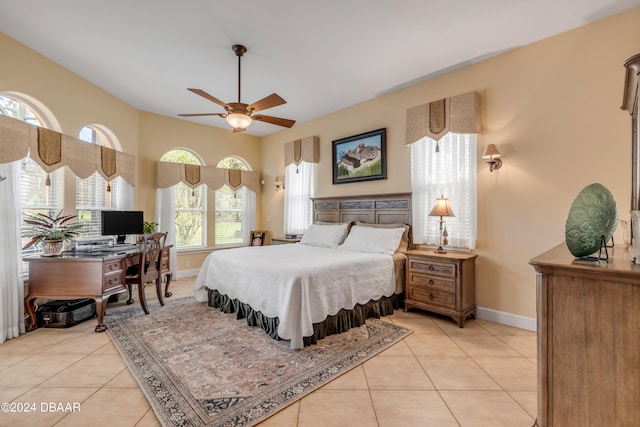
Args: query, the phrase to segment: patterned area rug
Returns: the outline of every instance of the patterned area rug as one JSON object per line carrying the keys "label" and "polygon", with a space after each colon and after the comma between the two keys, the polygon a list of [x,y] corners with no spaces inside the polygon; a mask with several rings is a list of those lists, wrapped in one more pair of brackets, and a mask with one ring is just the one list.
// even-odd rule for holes
{"label": "patterned area rug", "polygon": [[152,306],[150,315],[144,315],[138,305],[109,311],[104,319],[111,337],[163,426],[253,426],[389,347],[408,335],[412,331],[375,319],[367,320],[366,324],[338,335],[333,335],[301,350],[290,350],[288,341],[275,341],[259,328],[247,326],[244,319],[236,320],[234,315],[223,313],[191,298],[182,298],[167,303],[166,307]]}

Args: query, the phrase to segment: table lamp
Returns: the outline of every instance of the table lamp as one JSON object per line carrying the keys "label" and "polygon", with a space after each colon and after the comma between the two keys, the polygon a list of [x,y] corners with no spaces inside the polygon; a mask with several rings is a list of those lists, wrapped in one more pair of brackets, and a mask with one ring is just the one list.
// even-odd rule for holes
{"label": "table lamp", "polygon": [[440,198],[436,199],[436,201],[433,208],[429,214],[429,216],[440,216],[439,223],[439,244],[438,248],[433,252],[438,253],[446,253],[443,247],[443,224],[444,222],[443,217],[454,217],[450,204],[447,198],[442,195]]}

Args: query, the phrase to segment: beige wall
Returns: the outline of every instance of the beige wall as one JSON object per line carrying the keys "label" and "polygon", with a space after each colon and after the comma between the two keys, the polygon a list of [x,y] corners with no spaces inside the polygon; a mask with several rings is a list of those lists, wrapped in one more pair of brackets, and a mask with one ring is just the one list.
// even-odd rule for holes
{"label": "beige wall", "polygon": [[[624,76],[624,60],[640,51],[640,8],[630,11],[495,57],[306,123],[297,124],[294,128],[263,138],[263,173],[267,182],[284,173],[283,144],[294,139],[315,135],[320,137],[321,148],[318,178],[317,196],[329,196],[410,191],[410,154],[404,144],[406,108],[473,90],[481,93],[483,134],[478,137],[478,179],[477,304],[482,307],[535,318],[535,274],[526,260],[564,241],[564,224],[572,201],[582,188],[594,182],[600,182],[611,190],[617,201],[621,219],[629,219],[630,193],[630,117],[620,109]],[[331,141],[382,127],[387,127],[388,177],[386,181],[331,185]],[[275,234],[282,234],[282,195],[265,186],[263,194],[263,224]],[[480,158],[485,145],[495,143],[504,155],[502,169],[491,173]],[[620,249],[622,237],[618,229],[615,239]]]}
{"label": "beige wall", "polygon": [[[235,134],[227,130],[197,124],[140,111],[122,101],[5,35],[0,32],[0,51],[10,66],[0,67],[0,92],[16,92],[31,97],[45,106],[51,111],[59,125],[59,131],[74,136],[86,125],[99,124],[111,130],[118,139],[123,151],[136,156],[135,208],[144,210],[146,220],[153,220],[155,207],[155,163],[165,152],[177,147],[186,147],[196,152],[204,160],[205,164],[214,166],[226,156],[235,155],[247,161],[253,170],[260,172],[261,164],[259,138],[244,134]],[[207,252],[197,251],[178,256],[178,270],[190,269],[199,267]],[[65,174],[65,212],[75,210],[75,180],[68,170]],[[213,192],[209,191],[209,210],[211,223],[213,223]],[[208,246],[214,246],[213,226],[209,226],[207,240]],[[260,214],[261,198],[258,194],[257,203]]]}
{"label": "beige wall", "polygon": [[[478,166],[478,236],[477,303],[483,307],[529,317],[535,317],[535,276],[526,260],[564,240],[564,223],[572,200],[584,186],[599,181],[612,191],[618,203],[621,218],[628,219],[630,192],[630,117],[620,109],[624,74],[623,61],[640,51],[640,8],[629,11],[337,112],[261,139],[139,111],[22,45],[0,33],[0,50],[10,66],[0,67],[0,91],[20,92],[32,96],[50,108],[57,118],[64,133],[74,135],[86,124],[100,124],[111,130],[119,139],[124,151],[137,156],[137,208],[144,209],[146,217],[153,218],[155,195],[153,182],[155,161],[170,148],[187,147],[195,151],[211,166],[227,155],[237,155],[248,161],[265,178],[258,224],[276,236],[283,233],[283,192],[276,192],[272,184],[276,175],[284,176],[283,144],[298,138],[315,135],[320,137],[321,149],[317,196],[410,192],[409,149],[404,145],[406,108],[433,100],[473,90],[481,92],[483,133],[479,138],[479,156],[487,144],[496,143],[504,155],[504,166],[491,174],[480,159]],[[387,127],[388,180],[337,185],[331,183],[331,140],[383,127]],[[204,252],[179,257],[179,270],[197,268],[203,260]],[[623,241],[618,231],[615,242]]]}

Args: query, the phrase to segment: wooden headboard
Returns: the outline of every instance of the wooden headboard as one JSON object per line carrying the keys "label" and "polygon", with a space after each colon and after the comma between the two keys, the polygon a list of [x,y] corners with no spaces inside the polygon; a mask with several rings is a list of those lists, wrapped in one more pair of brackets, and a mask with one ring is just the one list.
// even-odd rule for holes
{"label": "wooden headboard", "polygon": [[390,194],[334,197],[313,198],[313,222],[343,222],[360,221],[370,223],[383,224],[398,223],[411,224],[411,193],[402,193],[398,194]]}

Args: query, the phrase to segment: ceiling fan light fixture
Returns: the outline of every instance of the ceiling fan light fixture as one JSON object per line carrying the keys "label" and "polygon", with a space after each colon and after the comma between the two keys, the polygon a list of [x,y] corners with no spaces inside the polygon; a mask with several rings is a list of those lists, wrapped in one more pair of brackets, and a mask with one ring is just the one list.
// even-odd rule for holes
{"label": "ceiling fan light fixture", "polygon": [[226,116],[226,120],[230,126],[231,126],[235,129],[240,129],[245,130],[252,122],[252,118],[248,115],[240,113],[231,113]]}

